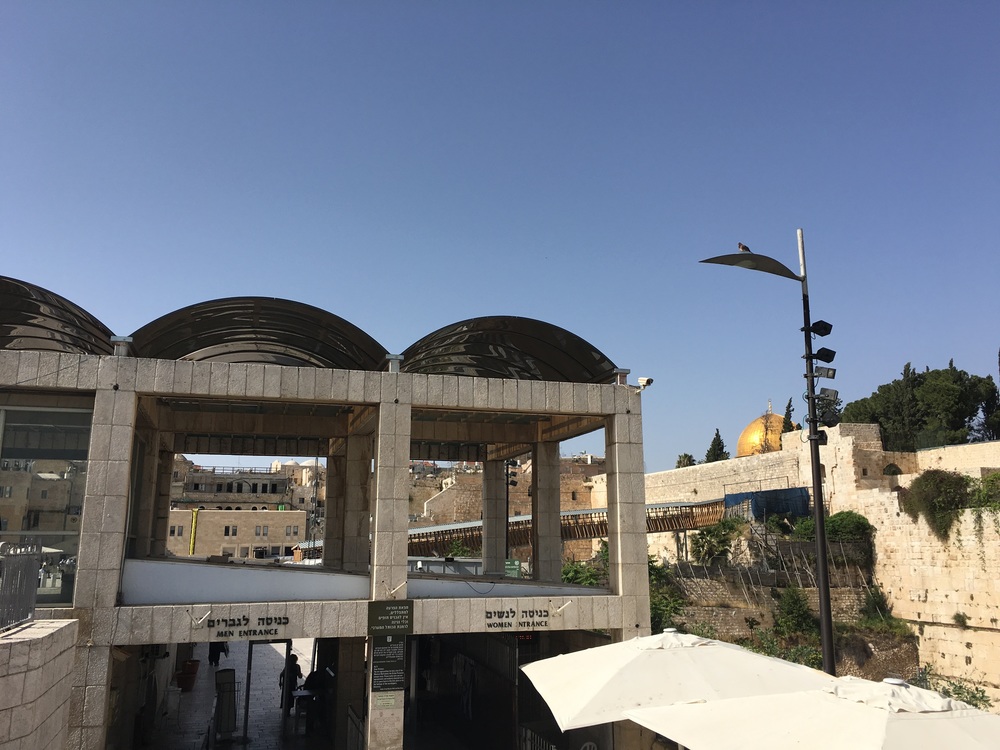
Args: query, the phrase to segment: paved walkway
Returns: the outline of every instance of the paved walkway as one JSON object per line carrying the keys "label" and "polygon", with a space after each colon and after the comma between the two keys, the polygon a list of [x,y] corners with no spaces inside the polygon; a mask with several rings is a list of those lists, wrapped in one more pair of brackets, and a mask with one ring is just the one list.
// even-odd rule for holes
{"label": "paved walkway", "polygon": [[[279,675],[284,665],[285,643],[254,645],[250,691],[249,719],[247,726],[248,750],[325,750],[333,745],[320,737],[304,737],[304,727],[300,726],[297,735],[293,735],[293,718],[289,717],[282,733],[282,712],[279,706]],[[149,746],[152,750],[201,750],[213,745],[206,744],[215,696],[215,668],[208,664],[207,643],[195,646],[194,658],[201,661],[194,688],[188,692],[171,691],[167,703],[167,712],[157,730],[153,744]],[[236,716],[237,730],[232,741],[219,740],[213,747],[242,748],[244,706],[248,645],[245,641],[229,643],[230,654],[221,658],[219,669],[234,668],[237,685]],[[293,651],[298,657],[304,675],[311,671],[312,640],[294,640]]]}

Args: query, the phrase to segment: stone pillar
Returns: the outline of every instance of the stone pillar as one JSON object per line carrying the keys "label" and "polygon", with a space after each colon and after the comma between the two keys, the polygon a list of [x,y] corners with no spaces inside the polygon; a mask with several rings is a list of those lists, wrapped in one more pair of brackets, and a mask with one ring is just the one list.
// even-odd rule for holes
{"label": "stone pillar", "polygon": [[335,569],[343,569],[344,563],[345,525],[346,457],[329,455],[327,461],[325,504],[325,525],[324,529],[323,566]]}
{"label": "stone pillar", "polygon": [[502,575],[505,570],[504,565],[507,554],[507,530],[508,510],[506,502],[506,488],[505,461],[491,460],[484,463],[482,497],[482,556],[485,575]]}
{"label": "stone pillar", "polygon": [[337,668],[336,674],[335,741],[334,747],[341,748],[349,747],[348,736],[350,724],[349,709],[353,709],[355,715],[359,720],[364,721],[364,704],[366,693],[365,638],[339,638],[338,643]]}
{"label": "stone pillar", "polygon": [[[405,599],[407,574],[410,424],[411,409],[409,404],[382,403],[379,410],[375,457],[375,500],[374,505],[370,600]],[[404,690],[376,691],[372,690],[370,669],[368,679],[368,715],[366,723],[366,749],[371,750],[392,750],[403,747]],[[373,641],[369,637],[369,652]]]}
{"label": "stone pillar", "polygon": [[[133,492],[130,498],[130,525],[126,545],[126,556],[137,558],[145,558],[149,556],[152,549],[158,490],[163,469],[159,464],[160,453],[158,449],[160,434],[157,430],[142,430],[142,476],[137,478],[131,485]],[[168,482],[172,474],[172,463],[166,467]]]}
{"label": "stone pillar", "polygon": [[[88,459],[87,486],[83,509],[74,602],[77,611],[92,610],[92,620],[81,619],[74,682],[71,692],[70,729],[69,748],[103,748],[106,741],[108,694],[111,672],[112,622],[120,583],[126,531],[132,451],[137,401],[135,392],[118,383],[126,378],[119,371],[117,358],[103,358],[99,367],[99,388],[96,393]],[[131,380],[134,388],[135,361],[123,360],[123,365],[131,364]]]}
{"label": "stone pillar", "polygon": [[370,436],[363,435],[348,437],[346,443],[346,471],[344,495],[343,554],[343,570],[352,572],[368,573],[370,561],[370,515],[372,440]]}
{"label": "stone pillar", "polygon": [[[616,639],[626,640],[636,636],[649,634],[650,623],[646,529],[641,416],[635,413],[620,413],[610,416],[606,430],[606,447],[609,549],[609,582],[613,592],[622,599],[622,624],[620,630],[615,629]],[[630,399],[639,400],[634,394],[629,394]]]}
{"label": "stone pillar", "polygon": [[560,473],[559,444],[555,442],[535,443],[532,456],[532,551],[534,580],[557,583],[561,580],[562,550],[560,508]]}
{"label": "stone pillar", "polygon": [[[149,544],[149,555],[156,557],[165,556],[169,519],[174,454],[172,450],[160,449],[157,453],[157,466],[151,538]],[[172,434],[168,439],[168,443],[172,446]]]}

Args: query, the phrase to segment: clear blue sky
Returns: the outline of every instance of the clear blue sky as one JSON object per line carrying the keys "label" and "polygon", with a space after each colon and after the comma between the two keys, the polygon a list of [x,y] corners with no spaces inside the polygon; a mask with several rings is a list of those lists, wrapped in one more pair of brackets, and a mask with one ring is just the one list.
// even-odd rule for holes
{"label": "clear blue sky", "polygon": [[[36,283],[75,301],[122,335],[187,304],[233,295],[272,295],[320,306],[355,323],[395,353],[442,325],[475,316],[506,314],[538,318],[574,331],[637,376],[656,378],[643,397],[647,471],[671,468],[680,452],[703,456],[717,427],[733,452],[741,429],[773,402],[778,413],[792,396],[799,420],[805,412],[799,287],[795,282],[696,262],[746,244],[797,269],[796,227],[805,229],[813,314],[835,324],[823,345],[838,350],[836,387],[846,403],[897,377],[904,365],[959,368],[997,378],[1000,185],[1000,3],[992,2],[435,2],[88,2],[9,0],[0,9],[0,273]],[[603,443],[585,440],[574,448],[603,453]]]}

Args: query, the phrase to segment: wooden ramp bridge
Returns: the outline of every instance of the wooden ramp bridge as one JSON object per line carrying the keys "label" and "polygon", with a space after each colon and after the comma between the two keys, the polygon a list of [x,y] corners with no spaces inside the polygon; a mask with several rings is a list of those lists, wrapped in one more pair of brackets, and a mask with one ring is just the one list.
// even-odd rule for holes
{"label": "wooden ramp bridge", "polygon": [[[671,532],[697,529],[717,523],[722,520],[726,503],[722,499],[695,504],[683,503],[669,503],[646,505],[647,533]],[[409,529],[408,555],[423,557],[439,557],[455,542],[460,542],[470,549],[477,550],[482,548],[482,521],[475,521]],[[563,540],[576,540],[608,537],[607,508],[561,511],[561,534]],[[509,544],[513,547],[531,545],[532,519],[530,515],[510,517],[508,529]]]}

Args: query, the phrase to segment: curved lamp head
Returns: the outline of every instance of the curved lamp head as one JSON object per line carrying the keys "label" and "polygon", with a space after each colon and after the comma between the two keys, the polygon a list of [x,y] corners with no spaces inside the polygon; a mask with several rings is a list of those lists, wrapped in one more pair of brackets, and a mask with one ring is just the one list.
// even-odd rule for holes
{"label": "curved lamp head", "polygon": [[703,263],[710,263],[744,268],[755,270],[798,281],[803,281],[803,277],[797,274],[780,262],[767,256],[746,251],[738,253],[719,256],[699,261]]}

